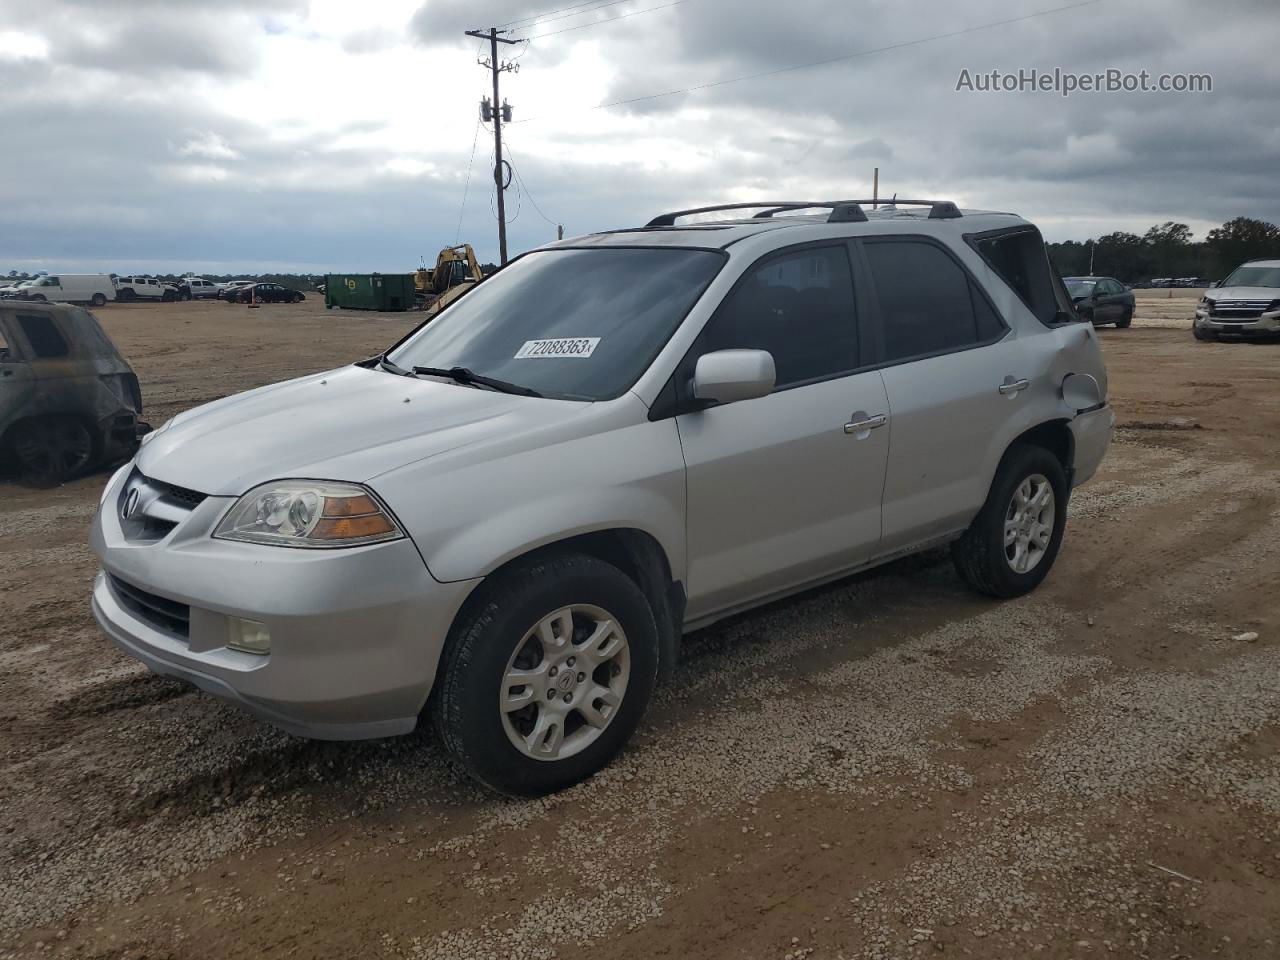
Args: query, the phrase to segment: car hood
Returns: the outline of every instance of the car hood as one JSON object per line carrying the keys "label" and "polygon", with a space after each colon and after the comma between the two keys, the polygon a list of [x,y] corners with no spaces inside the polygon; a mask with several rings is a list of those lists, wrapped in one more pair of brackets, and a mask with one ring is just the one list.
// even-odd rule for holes
{"label": "car hood", "polygon": [[1224,287],[1212,288],[1206,291],[1205,296],[1211,300],[1251,300],[1270,301],[1280,299],[1280,288],[1264,287],[1241,286],[1239,287]]}
{"label": "car hood", "polygon": [[364,482],[386,472],[460,447],[499,437],[520,437],[556,425],[590,407],[590,403],[523,397],[436,380],[405,377],[367,368],[353,366],[265,387],[210,403],[178,415],[141,448],[136,462],[141,472],[154,479],[212,495],[238,496],[260,483],[287,477]]}

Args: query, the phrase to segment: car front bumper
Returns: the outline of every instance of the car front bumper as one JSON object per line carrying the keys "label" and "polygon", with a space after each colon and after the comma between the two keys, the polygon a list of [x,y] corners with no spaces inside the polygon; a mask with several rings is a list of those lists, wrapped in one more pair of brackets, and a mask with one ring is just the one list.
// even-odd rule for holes
{"label": "car front bumper", "polygon": [[1197,309],[1194,324],[1198,332],[1203,336],[1226,338],[1270,338],[1280,336],[1280,312],[1263,313],[1258,319],[1245,322],[1227,322],[1211,317],[1204,309]]}
{"label": "car front bumper", "polygon": [[1100,465],[1109,446],[1114,430],[1116,420],[1113,409],[1108,404],[1078,415],[1069,423],[1074,440],[1074,455],[1072,475],[1073,486],[1082,485],[1093,477]]}
{"label": "car front bumper", "polygon": [[[477,581],[440,583],[432,578],[414,545],[408,539],[351,549],[311,550],[266,546],[212,539],[212,530],[235,500],[208,496],[159,541],[132,540],[125,536],[116,506],[130,466],[113,476],[91,529],[90,544],[103,566],[93,586],[92,613],[114,644],[158,674],[178,678],[239,705],[293,734],[320,739],[349,740],[390,736],[411,731],[431,689],[443,644],[455,615]],[[241,652],[227,646],[233,617],[257,621],[270,630],[270,652],[265,655]],[[156,609],[186,614],[186,627]]]}

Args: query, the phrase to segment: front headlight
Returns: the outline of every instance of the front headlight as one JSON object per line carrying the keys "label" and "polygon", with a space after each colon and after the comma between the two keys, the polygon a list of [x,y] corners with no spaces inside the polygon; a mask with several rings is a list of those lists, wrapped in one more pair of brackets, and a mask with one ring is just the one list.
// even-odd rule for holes
{"label": "front headlight", "polygon": [[360,485],[325,481],[287,480],[264,484],[246,493],[225,516],[213,534],[215,538],[297,548],[329,548],[350,547],[398,539],[405,534],[372,492]]}

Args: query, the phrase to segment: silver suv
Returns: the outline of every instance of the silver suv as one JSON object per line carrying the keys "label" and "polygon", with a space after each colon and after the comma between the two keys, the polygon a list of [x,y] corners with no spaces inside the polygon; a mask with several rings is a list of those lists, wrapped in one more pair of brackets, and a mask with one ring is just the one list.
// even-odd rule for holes
{"label": "silver suv", "polygon": [[868,201],[733,204],[663,215],[644,226],[564,240],[523,255],[377,358],[227,398],[183,413],[160,428],[106,486],[90,540],[104,567],[93,588],[93,612],[111,640],[159,673],[187,680],[302,736],[348,740],[404,734],[429,715],[449,749],[478,779],[508,794],[540,794],[576,782],[604,766],[631,736],[659,679],[672,673],[683,634],[732,614],[925,548],[949,544],[960,576],[983,593],[1008,598],[1032,589],[1048,574],[1061,544],[1071,488],[1094,475],[1114,428],[1094,329],[1078,321],[1035,228],[1013,214],[959,211],[951,202],[914,202],[865,211]]}
{"label": "silver suv", "polygon": [[1206,292],[1197,306],[1193,326],[1193,334],[1197,340],[1242,339],[1270,339],[1280,337],[1280,259],[1248,261],[1235,269],[1227,278]]}

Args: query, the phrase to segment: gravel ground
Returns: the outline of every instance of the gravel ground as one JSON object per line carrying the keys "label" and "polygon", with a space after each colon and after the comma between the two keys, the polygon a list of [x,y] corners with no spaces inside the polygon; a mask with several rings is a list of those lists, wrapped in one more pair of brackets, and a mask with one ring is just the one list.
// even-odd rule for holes
{"label": "gravel ground", "polygon": [[[1280,600],[1272,584],[1280,553],[1280,417],[1274,347],[1195,343],[1185,329],[1194,299],[1142,298],[1133,328],[1101,331],[1121,428],[1102,473],[1073,499],[1067,541],[1054,573],[1035,595],[997,604],[966,592],[942,552],[922,555],[726,622],[687,638],[685,660],[625,755],[596,779],[550,799],[498,800],[458,777],[427,733],[367,744],[310,743],[280,733],[181,685],[154,677],[105,645],[86,610],[94,562],[82,543],[104,476],[45,492],[0,485],[0,955],[113,958],[370,957],[436,959],[589,957],[894,958],[940,953],[982,957],[1258,957],[1280,956]],[[311,303],[256,311],[215,304],[111,306],[100,315],[139,371],[155,423],[197,402],[373,353],[407,329],[406,317],[331,312]]]}

